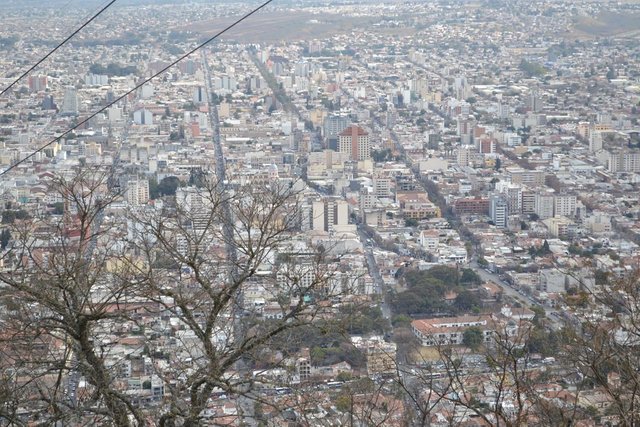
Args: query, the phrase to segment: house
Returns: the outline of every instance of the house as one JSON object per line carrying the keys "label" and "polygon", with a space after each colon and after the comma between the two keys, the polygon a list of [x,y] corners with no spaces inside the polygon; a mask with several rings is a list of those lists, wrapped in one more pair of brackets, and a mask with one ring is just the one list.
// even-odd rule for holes
{"label": "house", "polygon": [[464,332],[471,327],[477,327],[481,329],[483,333],[484,341],[489,342],[495,330],[494,321],[490,316],[459,316],[457,317],[435,318],[414,320],[411,324],[413,333],[420,341],[423,346],[452,345],[457,345],[462,344],[463,340]]}
{"label": "house", "polygon": [[501,308],[501,314],[508,318],[516,320],[532,320],[535,316],[535,312],[527,308],[523,307],[519,308],[507,306],[506,305]]}

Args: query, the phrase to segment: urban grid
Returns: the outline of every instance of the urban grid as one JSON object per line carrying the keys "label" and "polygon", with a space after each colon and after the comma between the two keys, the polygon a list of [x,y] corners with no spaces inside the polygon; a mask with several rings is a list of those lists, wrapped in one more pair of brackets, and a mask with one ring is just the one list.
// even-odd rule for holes
{"label": "urban grid", "polygon": [[431,0],[427,1],[313,0],[223,1],[199,0],[0,0],[0,426],[288,426],[557,427],[640,426],[640,0]]}

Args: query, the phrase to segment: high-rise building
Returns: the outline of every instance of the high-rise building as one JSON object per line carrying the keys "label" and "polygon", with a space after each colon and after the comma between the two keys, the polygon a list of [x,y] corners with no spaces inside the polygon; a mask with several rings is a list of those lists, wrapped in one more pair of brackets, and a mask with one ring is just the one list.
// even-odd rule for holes
{"label": "high-rise building", "polygon": [[374,194],[378,198],[386,198],[391,197],[392,193],[391,192],[391,178],[385,177],[377,177],[373,179]]}
{"label": "high-rise building", "polygon": [[153,124],[153,116],[151,112],[151,111],[145,109],[141,109],[134,112],[134,123],[136,124],[145,125],[149,125]]}
{"label": "high-rise building", "polygon": [[501,194],[495,194],[490,196],[489,211],[489,215],[496,227],[501,228],[507,228],[508,224],[508,204],[506,198]]}
{"label": "high-rise building", "polygon": [[607,165],[610,172],[640,172],[640,151],[634,150],[625,150],[621,151],[613,151],[609,153]]}
{"label": "high-rise building", "polygon": [[477,122],[473,116],[463,116],[461,115],[458,119],[457,125],[458,125],[457,133],[461,140],[461,144],[466,145],[470,145],[474,143],[473,135],[473,131]]}
{"label": "high-rise building", "polygon": [[349,218],[348,211],[348,203],[344,200],[338,197],[327,197],[322,200],[317,200],[312,202],[311,217],[311,229],[318,231],[322,231],[331,232],[335,231],[336,227],[347,226]]}
{"label": "high-rise building", "polygon": [[554,216],[557,217],[561,216],[566,217],[572,217],[576,215],[577,203],[577,197],[574,195],[570,195],[566,194],[564,195],[556,195],[554,199]]}
{"label": "high-rise building", "polygon": [[511,214],[517,214],[521,212],[522,206],[522,187],[519,185],[513,184],[506,181],[501,181],[496,184],[496,190],[503,195],[506,202],[508,206],[508,212]]}
{"label": "high-rise building", "polygon": [[323,127],[324,135],[327,139],[336,137],[350,125],[351,119],[346,115],[342,115],[332,114],[324,119]]}
{"label": "high-rise building", "polygon": [[61,113],[64,115],[78,115],[78,97],[76,88],[73,86],[67,86],[65,89]]}
{"label": "high-rise building", "polygon": [[194,89],[193,97],[192,99],[194,103],[198,104],[207,102],[206,90],[203,86],[199,86],[195,88]]}
{"label": "high-rise building", "polygon": [[543,106],[541,97],[539,95],[538,90],[532,90],[526,100],[526,105],[529,110],[534,112],[538,112],[541,111]]}
{"label": "high-rise building", "polygon": [[541,219],[545,219],[554,217],[555,198],[553,193],[546,192],[548,193],[542,193],[536,194],[535,205],[535,214]]}
{"label": "high-rise building", "polygon": [[521,213],[527,215],[535,213],[535,207],[536,193],[531,190],[527,189],[523,189],[521,192]]}
{"label": "high-rise building", "polygon": [[55,103],[54,99],[52,95],[45,95],[41,104],[41,108],[44,110],[55,110],[57,107]]}
{"label": "high-rise building", "polygon": [[92,73],[85,75],[85,85],[90,86],[104,86],[109,84],[109,79],[108,75],[90,74]]}
{"label": "high-rise building", "polygon": [[214,79],[214,89],[222,91],[235,91],[237,88],[237,83],[234,77],[224,75]]}
{"label": "high-rise building", "polygon": [[351,160],[358,161],[369,159],[371,158],[371,148],[369,135],[365,130],[358,126],[352,125],[339,134],[338,147],[339,152],[348,154]]}
{"label": "high-rise building", "polygon": [[472,154],[471,147],[465,146],[460,146],[457,151],[457,155],[456,159],[459,166],[469,166],[471,160]]}
{"label": "high-rise building", "polygon": [[144,179],[137,179],[128,181],[127,186],[127,200],[130,205],[137,205],[146,204],[149,199],[149,184],[148,180]]}
{"label": "high-rise building", "polygon": [[603,149],[603,142],[602,133],[600,132],[595,132],[595,131],[590,133],[589,138],[589,152],[594,153]]}
{"label": "high-rise building", "polygon": [[29,91],[32,93],[43,91],[47,88],[47,83],[48,83],[46,74],[45,76],[38,75],[36,76],[29,76],[28,81]]}

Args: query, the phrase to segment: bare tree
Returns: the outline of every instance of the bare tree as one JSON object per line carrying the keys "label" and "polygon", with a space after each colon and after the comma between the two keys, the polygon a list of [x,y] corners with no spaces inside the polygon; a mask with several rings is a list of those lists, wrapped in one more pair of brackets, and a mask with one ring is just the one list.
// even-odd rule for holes
{"label": "bare tree", "polygon": [[[313,247],[300,233],[300,193],[291,185],[274,182],[261,186],[225,188],[219,183],[204,181],[197,187],[181,188],[174,199],[124,212],[119,196],[106,189],[107,175],[83,172],[73,177],[55,179],[51,186],[65,202],[65,213],[62,217],[48,216],[14,224],[10,251],[3,258],[5,269],[1,272],[4,334],[0,343],[4,363],[12,366],[3,384],[2,418],[47,423],[61,420],[81,424],[110,423],[121,426],[150,424],[191,426],[220,421],[229,418],[215,410],[212,395],[237,396],[237,418],[255,424],[255,403],[264,401],[253,374],[267,355],[279,352],[272,348],[281,334],[322,321],[326,328],[339,314],[330,301],[353,292],[353,283],[347,275],[335,275],[336,263],[325,248]],[[134,369],[144,381],[138,392],[131,393]],[[32,400],[27,403],[9,399],[19,391]],[[274,355],[267,369],[283,364],[283,357]]]}
{"label": "bare tree", "polygon": [[[248,374],[257,351],[263,349],[271,339],[287,330],[311,323],[314,319],[331,313],[320,302],[349,291],[330,280],[331,273],[323,259],[325,254],[299,240],[297,248],[294,241],[300,225],[299,207],[300,203],[292,186],[273,185],[235,188],[232,192],[220,192],[217,183],[208,182],[200,188],[188,188],[179,192],[175,206],[167,206],[160,219],[154,214],[136,213],[135,222],[142,225],[142,238],[136,242],[143,260],[137,275],[144,284],[143,296],[157,302],[163,311],[178,318],[185,330],[182,354],[175,354],[164,369],[156,363],[156,370],[170,389],[171,405],[161,418],[161,426],[180,421],[184,426],[197,424],[214,389],[251,398],[252,377]],[[153,268],[160,258],[178,267],[172,271]],[[260,296],[257,302],[248,295],[251,291]]]}
{"label": "bare tree", "polygon": [[581,400],[583,406],[596,408],[598,417],[607,416],[612,424],[624,426],[640,426],[640,373],[638,369],[640,362],[640,289],[638,285],[640,277],[640,271],[636,269],[622,274],[600,272],[601,282],[594,287],[582,286],[589,298],[584,307],[583,321],[566,330],[566,357],[568,362],[572,364],[583,379],[584,390]]}
{"label": "bare tree", "polygon": [[433,360],[422,360],[414,367],[400,366],[398,380],[413,408],[412,425],[429,426],[459,426],[468,425],[509,426],[542,425],[567,426],[577,418],[575,395],[567,401],[559,403],[562,394],[544,387],[545,379],[541,377],[539,366],[534,366],[528,344],[534,326],[527,321],[515,322],[494,322],[491,334],[484,338],[484,343],[472,351],[442,340],[435,332],[432,340],[437,357]]}
{"label": "bare tree", "polygon": [[[81,172],[69,178],[59,177],[51,182],[50,191],[58,194],[66,207],[63,217],[46,217],[16,222],[11,232],[14,237],[11,250],[3,257],[5,268],[0,275],[2,297],[5,307],[3,340],[0,345],[4,361],[12,365],[11,374],[14,382],[20,385],[22,395],[29,403],[21,402],[24,418],[40,420],[46,424],[92,414],[93,420],[109,419],[119,425],[131,425],[129,416],[142,423],[141,414],[120,391],[106,361],[104,348],[96,340],[96,331],[127,318],[126,313],[113,307],[127,302],[133,283],[123,279],[122,271],[109,268],[111,262],[120,256],[110,232],[110,226],[103,224],[104,209],[118,197],[106,188],[104,174]],[[77,380],[81,376],[88,384],[85,394],[79,395]]]}

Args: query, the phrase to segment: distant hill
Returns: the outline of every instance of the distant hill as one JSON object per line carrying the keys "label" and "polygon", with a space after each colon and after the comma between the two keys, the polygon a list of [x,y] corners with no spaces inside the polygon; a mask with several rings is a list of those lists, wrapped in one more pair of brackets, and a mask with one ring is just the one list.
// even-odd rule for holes
{"label": "distant hill", "polygon": [[573,34],[577,37],[587,37],[591,38],[598,37],[608,37],[617,36],[636,37],[640,36],[640,13],[636,12],[623,13],[603,12],[594,17],[582,16],[577,18],[573,26]]}

